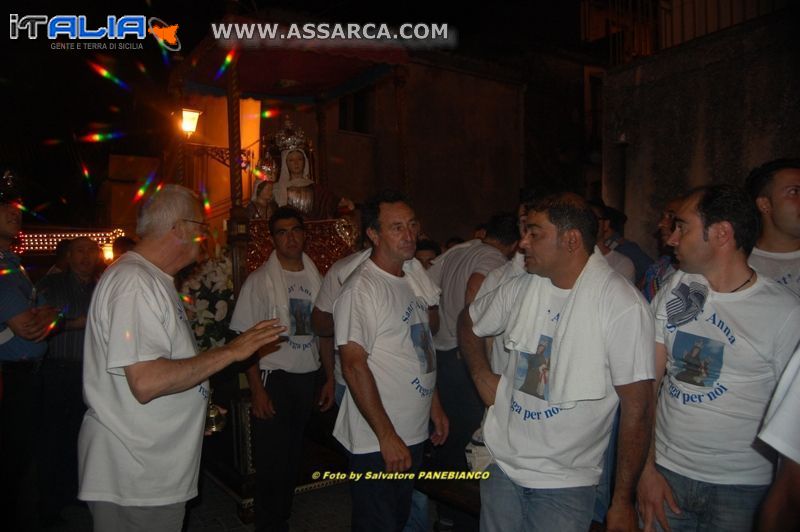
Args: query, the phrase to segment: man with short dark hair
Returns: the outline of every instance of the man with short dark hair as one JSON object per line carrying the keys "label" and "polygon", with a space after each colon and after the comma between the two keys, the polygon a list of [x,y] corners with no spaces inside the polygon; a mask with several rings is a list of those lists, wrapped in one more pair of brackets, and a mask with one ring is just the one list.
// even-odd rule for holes
{"label": "man with short dark hair", "polygon": [[632,260],[622,253],[611,248],[606,241],[615,233],[611,228],[609,208],[602,204],[597,202],[592,202],[591,207],[598,221],[598,232],[596,244],[611,267],[622,275],[632,283],[636,282],[636,269]]}
{"label": "man with short dark hair", "polygon": [[[621,407],[616,484],[607,520],[609,530],[635,528],[634,491],[650,438],[649,414],[652,406],[653,350],[652,316],[639,292],[594,251],[598,222],[584,198],[566,193],[541,199],[527,211],[527,231],[521,241],[527,273],[513,278],[466,307],[459,318],[459,345],[481,397],[490,408],[483,426],[484,440],[495,461],[489,466],[490,479],[481,481],[481,529],[487,531],[523,530],[542,531],[584,531],[589,529],[594,509],[595,489],[602,471],[604,455],[617,405]],[[501,376],[493,373],[486,356],[484,337],[505,334],[509,351]]]}
{"label": "man with short dark hair", "polygon": [[784,285],[800,297],[800,159],[778,159],[764,164],[752,170],[746,181],[746,187],[758,210],[761,221],[761,232],[749,259],[749,263],[756,271]]}
{"label": "man with short dark hair", "polygon": [[656,318],[656,384],[657,404],[653,445],[638,486],[638,505],[646,530],[658,526],[684,530],[751,531],[757,510],[772,479],[772,462],[753,445],[768,402],[783,369],[800,341],[800,300],[766,276],[758,275],[746,262],[758,235],[758,212],[744,190],[727,184],[696,188],[684,200],[675,215],[675,228],[667,243],[675,248],[681,269],[672,275],[652,303]]}
{"label": "man with short dark hair", "polygon": [[60,310],[62,318],[54,329],[48,343],[48,351],[41,367],[42,383],[42,431],[40,439],[39,485],[42,502],[42,517],[45,524],[59,522],[61,509],[77,497],[77,439],[85,408],[82,391],[82,374],[85,326],[92,295],[95,285],[94,272],[99,259],[100,249],[96,242],[86,237],[79,237],[70,241],[66,255],[67,268],[63,271],[45,276],[37,285],[38,292],[45,302]]}
{"label": "man with short dark hair", "polygon": [[441,254],[441,248],[439,244],[432,240],[424,239],[420,239],[417,243],[415,258],[420,261],[420,262],[426,270],[430,268],[433,260]]}
{"label": "man with short dark hair", "polygon": [[674,249],[666,244],[673,231],[675,214],[682,202],[682,198],[673,198],[664,205],[657,227],[657,233],[660,257],[646,269],[644,276],[639,280],[639,287],[648,302],[652,301],[667,279],[679,266],[678,262],[674,255]]}
{"label": "man with short dark hair", "polygon": [[458,348],[457,323],[459,313],[473,301],[487,274],[505,264],[515,252],[519,240],[518,217],[509,213],[500,213],[492,216],[488,223],[484,224],[485,236],[453,247],[436,259],[428,273],[431,278],[442,290],[439,305],[440,327],[433,339],[436,348],[437,368],[437,387],[444,410],[450,413],[450,434],[446,443],[436,450],[431,466],[441,470],[468,470],[464,450],[475,430],[479,427],[484,411],[484,406],[477,392]]}
{"label": "man with short dark hair", "polygon": [[[275,210],[268,223],[275,249],[266,261],[249,275],[242,287],[232,316],[230,329],[241,332],[260,320],[276,317],[289,326],[288,337],[275,351],[249,367],[246,372],[251,392],[256,476],[255,507],[257,532],[287,530],[295,486],[301,463],[304,430],[313,409],[316,377],[321,362],[316,338],[311,327],[311,310],[321,284],[321,277],[312,260],[304,253],[305,231],[302,215],[292,207],[284,206]],[[321,400],[321,410],[329,409],[333,401],[333,354],[329,353],[330,360],[325,362],[326,378]]]}
{"label": "man with short dark hair", "polygon": [[610,220],[611,235],[606,238],[605,243],[610,249],[619,253],[630,259],[635,266],[634,285],[640,281],[648,267],[653,263],[653,259],[643,251],[637,243],[624,237],[624,226],[627,221],[627,216],[622,212],[612,207],[606,206],[606,213]]}
{"label": "man with short dark hair", "polygon": [[86,326],[83,380],[87,408],[78,440],[80,489],[78,498],[87,501],[94,521],[94,531],[179,532],[183,526],[186,501],[196,496],[209,387],[207,378],[231,364],[246,359],[260,347],[274,341],[284,329],[272,321],[262,321],[227,344],[198,354],[194,337],[180,297],[175,288],[173,276],[201,256],[201,244],[208,234],[199,200],[194,193],[179,185],[165,185],[144,204],[136,224],[141,239],[136,247],[106,269],[93,294]]}
{"label": "man with short dark hair", "polygon": [[349,453],[351,474],[359,474],[384,472],[400,476],[386,480],[362,480],[351,482],[352,506],[352,529],[356,531],[401,530],[408,520],[414,480],[401,473],[418,471],[422,458],[423,445],[429,436],[429,421],[433,422],[434,430],[431,440],[435,445],[441,444],[448,436],[448,422],[440,403],[436,389],[436,363],[429,316],[429,303],[415,292],[411,277],[404,272],[404,263],[413,258],[420,225],[403,195],[386,191],[365,204],[362,210],[362,226],[372,243],[371,255],[346,281],[334,305],[335,340],[340,351],[343,375],[347,383],[347,390],[337,418],[334,435]]}

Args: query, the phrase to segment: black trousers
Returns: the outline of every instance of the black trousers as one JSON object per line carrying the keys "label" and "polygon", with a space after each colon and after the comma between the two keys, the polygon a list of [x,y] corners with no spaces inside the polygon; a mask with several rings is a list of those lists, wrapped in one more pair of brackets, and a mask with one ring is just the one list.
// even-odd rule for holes
{"label": "black trousers", "polygon": [[78,487],[77,438],[86,408],[82,396],[82,367],[80,363],[67,363],[49,360],[44,360],[41,370],[42,387],[41,434],[39,440],[39,487],[44,518],[56,517],[65,505],[76,500]]}
{"label": "black trousers", "polygon": [[39,362],[12,362],[3,364],[3,397],[0,403],[0,528],[7,530],[35,530],[38,526],[38,495],[36,487],[36,477],[35,454],[37,438],[39,437],[41,388],[39,366]]}
{"label": "black trousers", "polygon": [[265,388],[271,399],[276,413],[270,421],[253,418],[254,454],[256,473],[256,488],[254,500],[256,531],[287,531],[293,496],[301,464],[304,431],[313,408],[316,372],[296,374],[279,370],[268,373]]}
{"label": "black trousers", "polygon": [[426,463],[426,468],[440,470],[448,470],[465,471],[469,470],[465,455],[465,447],[470,441],[473,434],[480,426],[485,407],[475,387],[465,362],[456,348],[448,351],[437,351],[437,388],[442,406],[449,419],[449,435],[443,446],[435,447],[431,463]]}

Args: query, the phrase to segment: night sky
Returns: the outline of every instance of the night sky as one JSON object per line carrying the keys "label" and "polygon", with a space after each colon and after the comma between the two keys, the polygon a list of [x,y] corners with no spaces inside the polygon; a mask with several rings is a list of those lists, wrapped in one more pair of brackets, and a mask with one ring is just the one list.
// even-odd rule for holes
{"label": "night sky", "polygon": [[[154,39],[148,37],[140,50],[53,50],[50,41],[40,35],[38,40],[9,39],[9,14],[54,16],[59,14],[86,15],[91,28],[103,25],[106,15],[141,15],[158,17],[169,24],[178,24],[183,53],[187,53],[209,32],[209,23],[221,19],[226,9],[225,2],[149,1],[140,0],[108,3],[70,2],[11,2],[5,16],[2,49],[4,68],[0,78],[3,124],[0,140],[0,165],[14,170],[21,179],[27,207],[39,213],[34,217],[26,215],[25,223],[47,223],[91,227],[96,215],[96,195],[100,184],[107,176],[108,154],[125,154],[161,157],[175,132],[172,104],[166,92],[168,76],[176,61],[170,52],[166,62]],[[370,22],[396,24],[405,22],[448,23],[459,35],[458,49],[448,52],[500,61],[522,54],[530,47],[543,45],[569,48],[577,42],[579,23],[577,2],[555,2],[546,13],[529,1],[496,2],[490,7],[462,7],[456,12],[436,6],[431,2],[404,2],[402,8],[391,5],[382,9],[373,2],[339,1],[267,2],[246,0],[239,3],[239,13],[250,17],[263,7],[289,9],[298,12],[298,22]],[[99,75],[91,64],[104,68],[127,85],[126,89]],[[106,142],[88,142],[84,138],[94,133],[118,135]]]}

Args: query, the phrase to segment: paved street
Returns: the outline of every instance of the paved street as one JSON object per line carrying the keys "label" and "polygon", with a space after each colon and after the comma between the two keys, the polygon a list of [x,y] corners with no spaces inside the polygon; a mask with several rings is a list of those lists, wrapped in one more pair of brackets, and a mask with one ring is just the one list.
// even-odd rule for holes
{"label": "paved street", "polygon": [[[290,527],[293,532],[335,532],[349,530],[350,518],[350,499],[347,484],[339,484],[298,494],[294,499],[293,512]],[[237,505],[235,499],[225,491],[209,476],[203,475],[200,488],[200,496],[189,504],[187,532],[249,532],[254,530],[254,525],[242,523],[237,514]],[[56,532],[91,532],[91,519],[88,509],[84,506],[69,506],[62,512],[67,524],[47,529]]]}

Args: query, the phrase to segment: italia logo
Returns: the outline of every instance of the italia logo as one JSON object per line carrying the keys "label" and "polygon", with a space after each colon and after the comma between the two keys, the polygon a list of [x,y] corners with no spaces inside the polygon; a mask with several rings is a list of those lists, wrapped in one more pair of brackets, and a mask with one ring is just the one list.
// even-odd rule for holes
{"label": "italia logo", "polygon": [[50,17],[46,15],[29,15],[9,14],[9,38],[14,39],[19,39],[21,34],[32,40],[38,38],[40,27],[45,30],[47,39],[54,40],[60,36],[72,40],[93,40],[104,39],[121,40],[131,37],[141,40],[146,39],[148,33],[152,34],[161,46],[171,51],[179,51],[181,47],[180,41],[177,36],[178,25],[169,25],[159,18],[134,15],[116,16],[112,15],[106,16],[106,25],[97,27],[89,27],[86,15],[60,15]]}

